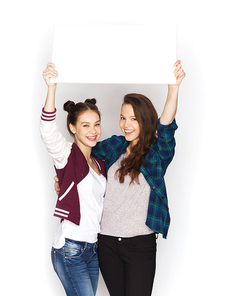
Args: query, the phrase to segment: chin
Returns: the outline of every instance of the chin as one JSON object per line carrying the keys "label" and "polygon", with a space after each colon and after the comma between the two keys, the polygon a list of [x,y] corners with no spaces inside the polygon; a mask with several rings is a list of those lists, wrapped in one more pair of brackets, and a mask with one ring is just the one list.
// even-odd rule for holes
{"label": "chin", "polygon": [[134,136],[133,135],[129,135],[125,134],[125,138],[130,140],[127,141],[130,141],[134,140]]}
{"label": "chin", "polygon": [[92,147],[96,146],[97,142],[98,141],[94,142],[91,142],[89,145]]}
{"label": "chin", "polygon": [[132,142],[134,145],[138,142],[138,138],[127,136],[125,138],[128,142]]}
{"label": "chin", "polygon": [[131,142],[133,141],[133,139],[129,137],[125,137],[126,141]]}

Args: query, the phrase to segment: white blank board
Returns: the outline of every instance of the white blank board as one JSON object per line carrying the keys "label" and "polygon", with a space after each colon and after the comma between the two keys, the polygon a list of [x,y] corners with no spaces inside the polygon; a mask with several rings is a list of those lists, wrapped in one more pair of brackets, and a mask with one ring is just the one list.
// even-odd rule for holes
{"label": "white blank board", "polygon": [[176,57],[176,26],[155,26],[115,25],[55,25],[54,29],[53,50],[52,61],[55,65],[59,73],[58,79],[52,79],[53,82],[70,83],[106,83],[147,84],[172,84],[176,82],[173,74]]}

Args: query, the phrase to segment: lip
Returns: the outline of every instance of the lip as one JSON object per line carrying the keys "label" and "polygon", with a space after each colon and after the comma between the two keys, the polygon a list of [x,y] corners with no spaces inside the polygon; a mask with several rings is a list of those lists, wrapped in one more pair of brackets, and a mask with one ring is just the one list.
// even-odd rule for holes
{"label": "lip", "polygon": [[88,140],[93,142],[97,140],[97,136],[89,136],[91,137],[86,137]]}
{"label": "lip", "polygon": [[124,130],[125,135],[130,135],[134,133],[134,130]]}

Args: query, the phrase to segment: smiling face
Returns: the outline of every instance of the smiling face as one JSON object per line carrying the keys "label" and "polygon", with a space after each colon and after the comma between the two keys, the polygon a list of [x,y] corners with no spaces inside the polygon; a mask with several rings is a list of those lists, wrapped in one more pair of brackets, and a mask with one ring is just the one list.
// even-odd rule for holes
{"label": "smiling face", "polygon": [[99,115],[94,111],[92,110],[87,110],[82,113],[82,114],[78,116],[77,120],[76,125],[74,125],[70,124],[70,128],[75,138],[75,142],[79,148],[83,151],[88,148],[91,148],[95,146],[101,134],[101,128]]}
{"label": "smiling face", "polygon": [[136,119],[132,105],[128,104],[124,104],[121,109],[121,111],[119,125],[121,129],[125,136],[126,140],[131,142],[134,145],[138,142],[139,138],[140,131],[140,127],[138,122]]}

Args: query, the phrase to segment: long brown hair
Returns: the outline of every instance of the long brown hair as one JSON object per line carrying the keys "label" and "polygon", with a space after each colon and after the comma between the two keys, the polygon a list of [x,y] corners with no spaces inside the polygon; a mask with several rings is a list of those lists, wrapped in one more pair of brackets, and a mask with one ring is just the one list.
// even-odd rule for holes
{"label": "long brown hair", "polygon": [[120,183],[124,183],[124,179],[127,174],[129,174],[131,178],[130,184],[134,181],[139,184],[139,180],[138,178],[140,171],[140,167],[142,164],[146,167],[145,157],[149,150],[151,145],[157,140],[157,124],[158,116],[157,112],[152,103],[147,97],[141,94],[132,93],[125,95],[122,106],[125,104],[130,104],[132,107],[137,121],[138,121],[140,128],[139,140],[138,140],[137,144],[130,147],[131,148],[130,153],[127,158],[123,159],[120,164],[120,168],[117,170],[116,174],[118,175]]}

